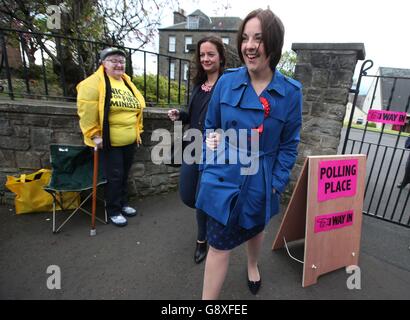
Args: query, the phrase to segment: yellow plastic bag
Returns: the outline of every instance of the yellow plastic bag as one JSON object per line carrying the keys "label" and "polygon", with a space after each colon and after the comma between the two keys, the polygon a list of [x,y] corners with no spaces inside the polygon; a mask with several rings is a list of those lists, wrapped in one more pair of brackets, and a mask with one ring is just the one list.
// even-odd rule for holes
{"label": "yellow plastic bag", "polygon": [[[47,169],[42,169],[30,174],[23,174],[19,177],[7,176],[7,180],[5,186],[11,191],[16,194],[15,201],[15,206],[16,214],[35,212],[49,212],[53,210],[53,197],[48,192],[44,191],[43,187],[48,185],[51,177],[51,170]],[[73,202],[67,209],[75,209],[79,204],[80,200],[77,192],[62,192],[63,203],[69,204],[73,201]],[[57,203],[56,210],[61,210],[61,207]],[[75,201],[72,200],[77,197]]]}

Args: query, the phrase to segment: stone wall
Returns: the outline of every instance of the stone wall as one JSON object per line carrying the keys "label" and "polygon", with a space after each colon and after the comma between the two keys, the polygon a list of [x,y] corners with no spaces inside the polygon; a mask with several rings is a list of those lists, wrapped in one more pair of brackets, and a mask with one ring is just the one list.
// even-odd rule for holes
{"label": "stone wall", "polygon": [[364,44],[360,43],[293,43],[292,48],[297,54],[297,61],[294,78],[300,81],[303,85],[303,120],[298,159],[292,174],[291,190],[297,179],[306,157],[312,155],[328,155],[337,154],[341,131],[346,110],[346,106],[355,68],[358,60],[364,60],[365,56]]}
{"label": "stone wall", "polygon": [[[357,61],[365,58],[364,44],[311,44],[296,43],[291,47],[297,54],[297,63],[294,77],[303,83],[303,124],[298,158],[284,201],[286,202],[297,179],[306,156],[336,154],[345,113],[348,95]],[[82,136],[79,128],[75,105],[34,101],[14,102],[7,100],[0,100],[0,201],[13,199],[13,194],[4,191],[5,175],[13,175],[25,172],[32,172],[40,168],[50,166],[48,148],[50,143],[82,144]],[[167,109],[146,108],[144,112],[144,121],[143,146],[138,148],[129,183],[131,196],[142,196],[176,190],[178,182],[179,170],[163,165],[156,165],[151,162],[151,149],[156,142],[151,142],[151,134],[154,129],[159,128],[171,129],[171,124],[166,115]]]}
{"label": "stone wall", "polygon": [[[67,104],[32,101],[27,100],[20,102],[0,100],[0,203],[11,203],[15,196],[4,187],[7,175],[16,175],[22,173],[30,173],[42,168],[50,168],[49,153],[49,145],[53,143],[61,143],[81,145],[83,141],[79,126],[77,112],[75,104]],[[151,134],[154,129],[159,128],[171,129],[171,123],[166,114],[168,110],[157,108],[146,108],[144,112],[144,121],[143,146],[136,149],[135,162],[131,170],[129,185],[130,196],[144,196],[150,194],[164,193],[176,189],[178,184],[179,169],[163,165],[156,165],[151,162],[151,148],[159,142],[151,142]]]}

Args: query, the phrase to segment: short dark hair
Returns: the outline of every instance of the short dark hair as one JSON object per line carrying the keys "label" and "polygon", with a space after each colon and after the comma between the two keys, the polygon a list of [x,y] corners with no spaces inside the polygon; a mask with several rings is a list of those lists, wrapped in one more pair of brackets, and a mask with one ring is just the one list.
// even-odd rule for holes
{"label": "short dark hair", "polygon": [[196,68],[196,74],[194,77],[193,81],[195,85],[205,81],[207,79],[207,75],[201,64],[200,59],[200,48],[203,43],[209,42],[216,46],[220,59],[219,76],[223,73],[226,62],[225,48],[221,38],[213,35],[209,35],[199,40],[196,46],[195,58]]}
{"label": "short dark hair", "polygon": [[244,61],[241,50],[242,42],[242,37],[246,23],[253,18],[258,18],[261,24],[262,34],[262,39],[264,46],[266,55],[270,57],[270,66],[273,70],[277,65],[281,57],[282,49],[284,41],[284,26],[282,22],[279,17],[274,14],[270,9],[256,9],[248,14],[242,23],[238,32],[237,43],[237,48],[238,54],[243,64]]}

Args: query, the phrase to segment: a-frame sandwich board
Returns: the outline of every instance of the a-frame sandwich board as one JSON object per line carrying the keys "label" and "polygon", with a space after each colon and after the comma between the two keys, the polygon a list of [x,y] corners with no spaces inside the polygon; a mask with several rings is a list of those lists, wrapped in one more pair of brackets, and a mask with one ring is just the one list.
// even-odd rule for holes
{"label": "a-frame sandwich board", "polygon": [[366,176],[366,155],[357,155],[308,156],[305,161],[279,229],[272,246],[272,250],[280,249],[288,242],[305,239],[303,275],[302,286],[306,287],[316,283],[319,276],[339,268],[358,265],[360,245],[365,176]]}

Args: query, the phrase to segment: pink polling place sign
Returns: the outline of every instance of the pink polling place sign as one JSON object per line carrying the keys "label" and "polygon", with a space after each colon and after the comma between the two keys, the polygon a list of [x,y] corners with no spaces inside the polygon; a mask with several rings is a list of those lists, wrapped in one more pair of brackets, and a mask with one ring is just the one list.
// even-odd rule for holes
{"label": "pink polling place sign", "polygon": [[318,189],[318,201],[320,202],[336,198],[353,196],[356,194],[357,184],[357,178],[358,174],[357,170],[358,166],[358,159],[353,159],[351,160],[337,160],[321,161],[319,162]]}
{"label": "pink polling place sign", "polygon": [[386,110],[369,110],[367,117],[367,121],[382,123],[387,124],[401,125],[405,125],[406,121],[406,112],[384,111]]}
{"label": "pink polling place sign", "polygon": [[348,211],[342,212],[316,216],[315,219],[314,232],[317,233],[345,227],[353,224],[353,209]]}

